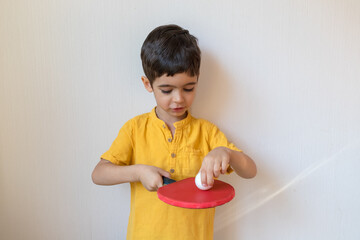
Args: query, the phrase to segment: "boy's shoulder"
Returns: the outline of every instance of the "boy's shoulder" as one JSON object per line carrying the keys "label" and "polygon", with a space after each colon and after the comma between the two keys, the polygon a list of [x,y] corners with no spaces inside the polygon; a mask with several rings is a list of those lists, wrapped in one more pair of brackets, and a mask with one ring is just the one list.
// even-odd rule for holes
{"label": "boy's shoulder", "polygon": [[195,125],[199,125],[202,128],[210,129],[216,127],[216,125],[210,121],[206,119],[202,118],[197,118],[192,116],[192,120]]}
{"label": "boy's shoulder", "polygon": [[128,135],[132,135],[136,133],[135,132],[143,131],[148,128],[147,127],[148,123],[149,123],[150,113],[145,113],[138,115],[126,121],[122,126],[120,130],[120,131],[124,131],[127,132]]}
{"label": "boy's shoulder", "polygon": [[148,122],[151,113],[149,111],[148,113],[144,113],[136,116],[130,119],[129,119],[127,123],[133,125],[133,124],[138,125],[140,125]]}
{"label": "boy's shoulder", "polygon": [[151,112],[146,112],[148,113],[143,113],[136,116],[132,118],[132,119],[136,121],[147,120],[150,116]]}

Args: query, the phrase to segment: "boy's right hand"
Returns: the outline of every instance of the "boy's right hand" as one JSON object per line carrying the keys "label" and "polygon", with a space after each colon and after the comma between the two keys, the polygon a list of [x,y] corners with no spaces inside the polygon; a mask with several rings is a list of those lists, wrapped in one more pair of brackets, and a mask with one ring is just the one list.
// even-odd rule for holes
{"label": "boy's right hand", "polygon": [[139,172],[138,178],[139,180],[145,188],[149,191],[157,191],[157,189],[163,186],[163,183],[162,176],[169,178],[171,177],[170,173],[160,168],[154,166],[146,165],[138,165],[139,167]]}

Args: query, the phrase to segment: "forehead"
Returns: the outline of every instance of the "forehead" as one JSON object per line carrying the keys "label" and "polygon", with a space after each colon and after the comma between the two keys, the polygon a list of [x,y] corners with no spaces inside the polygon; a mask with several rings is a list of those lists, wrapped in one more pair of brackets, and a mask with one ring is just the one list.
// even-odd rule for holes
{"label": "forehead", "polygon": [[190,76],[189,74],[185,73],[178,73],[173,76],[168,76],[165,74],[160,77],[156,78],[153,83],[154,86],[160,86],[158,87],[164,86],[181,87],[187,85],[192,85],[197,83],[197,76]]}

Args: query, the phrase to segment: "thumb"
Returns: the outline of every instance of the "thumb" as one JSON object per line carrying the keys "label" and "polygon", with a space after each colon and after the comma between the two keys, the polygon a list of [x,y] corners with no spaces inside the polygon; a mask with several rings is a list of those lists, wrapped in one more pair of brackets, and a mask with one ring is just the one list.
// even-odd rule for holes
{"label": "thumb", "polygon": [[228,169],[230,165],[227,163],[222,163],[222,168],[221,172],[222,174],[226,174]]}
{"label": "thumb", "polygon": [[[161,176],[165,177],[170,178],[170,173],[160,168],[159,168],[158,172]],[[157,189],[158,189],[164,185],[163,181],[162,179],[159,183],[158,181]]]}
{"label": "thumb", "polygon": [[168,172],[160,168],[159,167],[159,171],[158,171],[160,175],[164,176],[165,177],[170,178],[171,176],[172,175]]}

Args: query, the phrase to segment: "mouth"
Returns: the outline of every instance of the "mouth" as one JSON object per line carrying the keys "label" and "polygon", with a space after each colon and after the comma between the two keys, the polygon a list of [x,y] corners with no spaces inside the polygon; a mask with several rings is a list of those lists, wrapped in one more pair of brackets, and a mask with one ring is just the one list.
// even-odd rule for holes
{"label": "mouth", "polygon": [[172,108],[172,110],[176,112],[180,112],[186,109],[184,108],[186,107],[179,107],[175,108]]}

